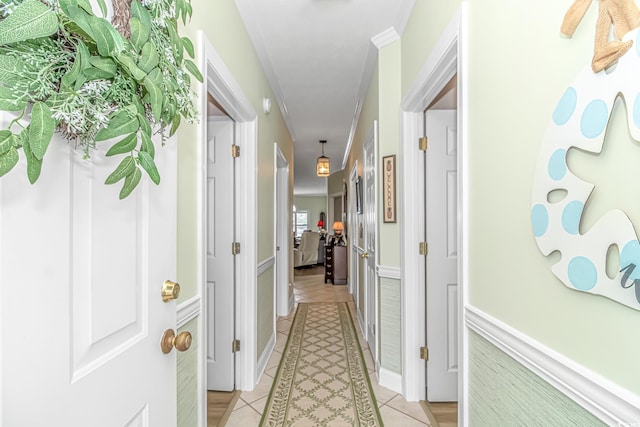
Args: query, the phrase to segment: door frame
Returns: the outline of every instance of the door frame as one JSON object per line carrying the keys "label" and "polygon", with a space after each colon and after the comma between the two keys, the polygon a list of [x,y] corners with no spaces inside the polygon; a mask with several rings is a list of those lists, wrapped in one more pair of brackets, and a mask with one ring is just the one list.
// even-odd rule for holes
{"label": "door frame", "polygon": [[[291,213],[289,206],[289,165],[287,160],[276,141],[274,144],[274,186],[275,190],[274,195],[274,254],[276,254],[275,277],[275,293],[276,297],[274,301],[275,305],[274,310],[277,316],[287,316],[292,308],[294,303],[293,294],[289,298],[290,280],[290,257],[289,257],[291,237],[291,229],[290,225]],[[279,248],[277,243],[280,242]]]}
{"label": "door frame", "polygon": [[[467,3],[463,2],[443,32],[402,101],[400,188],[403,188],[401,216],[402,256],[402,281],[406,286],[402,298],[403,316],[403,394],[408,401],[425,400],[425,363],[419,357],[418,349],[425,344],[425,288],[424,256],[419,255],[417,248],[426,228],[420,212],[424,202],[424,182],[414,179],[424,173],[421,157],[414,155],[418,139],[422,136],[425,110],[453,76],[457,74],[458,103],[458,212],[458,240],[459,248],[458,271],[459,282],[458,309],[459,351],[458,424],[465,425],[467,407],[467,334],[463,319],[463,307],[467,300],[468,266],[468,170],[467,103],[465,63],[466,54]],[[407,195],[419,195],[414,198]]]}
{"label": "door frame", "polygon": [[[206,153],[206,113],[207,93],[211,93],[229,115],[236,123],[236,144],[240,145],[242,155],[237,159],[235,176],[237,193],[236,204],[236,212],[257,212],[257,186],[256,182],[257,158],[257,115],[252,105],[222,59],[208,39],[204,32],[200,30],[198,36],[200,42],[198,55],[201,60],[200,64],[205,84],[200,85],[199,94],[200,100],[199,133],[197,154],[200,167],[197,178],[197,197],[198,215],[196,227],[198,261],[198,272],[197,276],[200,302],[200,313],[198,323],[198,347],[199,351],[198,368],[199,425],[203,427],[207,424],[206,360],[207,339],[205,294],[206,280],[206,245],[203,237],[206,229]],[[237,279],[236,292],[244,297],[236,299],[235,316],[236,338],[242,341],[242,351],[236,353],[236,371],[235,376],[236,390],[251,390],[255,387],[257,353],[256,342],[257,231],[256,215],[241,215],[236,222],[236,239],[242,246],[241,253],[236,256]]]}
{"label": "door frame", "polygon": [[347,212],[348,230],[347,238],[349,251],[348,260],[349,258],[349,272],[348,276],[349,292],[353,297],[357,308],[358,288],[358,262],[359,256],[358,247],[355,243],[358,238],[358,234],[356,204],[355,197],[357,197],[355,189],[355,183],[358,176],[358,161],[356,160],[349,175],[349,187],[347,200],[348,204]]}

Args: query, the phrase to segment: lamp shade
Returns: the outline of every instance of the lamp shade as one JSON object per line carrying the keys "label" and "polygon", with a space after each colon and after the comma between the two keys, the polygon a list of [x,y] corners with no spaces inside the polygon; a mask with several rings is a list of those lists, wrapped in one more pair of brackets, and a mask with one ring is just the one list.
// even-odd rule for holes
{"label": "lamp shade", "polygon": [[323,155],[322,155],[317,158],[317,176],[322,177],[328,177],[330,174],[330,167],[329,158]]}
{"label": "lamp shade", "polygon": [[324,227],[324,223],[323,220],[319,220],[317,223],[317,227],[319,228],[323,228]]}
{"label": "lamp shade", "polygon": [[344,229],[343,224],[341,221],[338,221],[334,222],[332,227],[334,231],[338,234],[340,234],[343,230]]}

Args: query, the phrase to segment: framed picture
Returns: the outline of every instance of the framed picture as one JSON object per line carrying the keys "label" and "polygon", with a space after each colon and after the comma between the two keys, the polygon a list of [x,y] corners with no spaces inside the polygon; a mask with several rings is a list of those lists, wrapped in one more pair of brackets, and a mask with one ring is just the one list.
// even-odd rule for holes
{"label": "framed picture", "polygon": [[393,155],[383,157],[383,181],[382,185],[383,189],[383,208],[384,216],[383,223],[396,223],[396,188],[395,184],[396,164],[396,156]]}
{"label": "framed picture", "polygon": [[363,212],[363,205],[362,190],[363,192],[362,185],[362,177],[358,176],[355,183],[356,195],[355,194],[356,202],[356,210],[357,214],[362,214]]}

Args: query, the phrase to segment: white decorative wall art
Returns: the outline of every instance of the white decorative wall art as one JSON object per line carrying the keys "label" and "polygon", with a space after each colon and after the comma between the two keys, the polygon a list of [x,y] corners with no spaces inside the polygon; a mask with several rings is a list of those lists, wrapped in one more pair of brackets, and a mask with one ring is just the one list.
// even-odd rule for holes
{"label": "white decorative wall art", "polygon": [[[606,213],[588,230],[579,230],[584,208],[595,186],[579,178],[568,168],[566,159],[570,148],[574,147],[593,153],[601,153],[608,124],[616,98],[620,95],[625,100],[629,130],[633,139],[640,141],[640,31],[634,30],[625,35],[623,41],[633,40],[633,47],[619,59],[617,66],[608,73],[604,71],[594,73],[589,66],[584,68],[566,90],[555,107],[540,150],[533,185],[531,216],[533,231],[539,249],[546,256],[557,250],[561,255],[561,260],[552,266],[553,274],[570,288],[575,290],[603,296],[640,311],[640,244],[633,224],[624,211],[615,209]],[[613,244],[618,249],[620,262],[619,271],[613,280],[606,275],[607,252]]]}

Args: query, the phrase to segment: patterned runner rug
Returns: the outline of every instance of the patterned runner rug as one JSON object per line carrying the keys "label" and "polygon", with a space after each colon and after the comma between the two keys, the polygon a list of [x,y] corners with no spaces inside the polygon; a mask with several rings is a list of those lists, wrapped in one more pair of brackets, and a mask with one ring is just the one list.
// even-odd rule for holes
{"label": "patterned runner rug", "polygon": [[279,427],[285,426],[383,426],[352,318],[346,302],[336,303],[299,304],[291,328],[288,340],[259,426]]}

